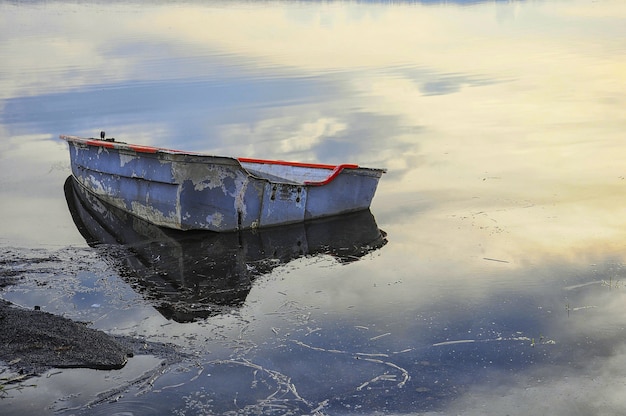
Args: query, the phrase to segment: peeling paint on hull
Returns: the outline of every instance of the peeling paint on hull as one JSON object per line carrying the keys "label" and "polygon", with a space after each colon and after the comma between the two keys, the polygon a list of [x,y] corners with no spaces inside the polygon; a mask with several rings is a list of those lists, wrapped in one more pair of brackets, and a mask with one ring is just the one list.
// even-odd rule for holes
{"label": "peeling paint on hull", "polygon": [[[76,182],[70,175],[64,185],[65,198],[74,223],[89,245],[97,246],[103,243],[120,244],[131,249],[123,256],[124,264],[116,261],[114,265],[123,267],[122,277],[130,277],[134,286],[149,299],[158,299],[156,308],[164,317],[181,322],[189,322],[217,314],[243,304],[254,279],[270,272],[277,267],[304,256],[319,255],[331,256],[340,263],[352,263],[387,244],[386,233],[379,229],[373,216],[369,210],[300,223],[257,230],[246,230],[227,233],[199,232],[181,232],[158,227],[105,203]],[[132,279],[134,273],[140,279]]]}
{"label": "peeling paint on hull", "polygon": [[300,222],[311,219],[368,209],[384,170],[363,168],[353,165],[321,165],[223,157],[177,151],[104,140],[80,138],[72,136],[60,136],[69,143],[72,172],[78,183],[108,203],[155,225],[181,230],[200,229],[222,232]]}

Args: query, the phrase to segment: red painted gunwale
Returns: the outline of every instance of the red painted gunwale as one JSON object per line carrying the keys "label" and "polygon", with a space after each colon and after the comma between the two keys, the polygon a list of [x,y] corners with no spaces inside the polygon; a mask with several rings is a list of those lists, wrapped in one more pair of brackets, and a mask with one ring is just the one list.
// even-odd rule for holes
{"label": "red painted gunwale", "polygon": [[327,184],[337,177],[344,169],[356,169],[360,167],[355,164],[345,164],[335,165],[312,163],[298,162],[294,162],[278,160],[270,160],[250,158],[238,158],[239,162],[249,163],[268,164],[288,166],[308,168],[333,170],[332,171],[329,176],[325,179],[321,181],[305,181],[304,184],[306,185],[319,186]]}
{"label": "red painted gunwale", "polygon": [[[177,154],[186,154],[196,156],[207,156],[206,154],[190,152],[150,146],[131,144],[120,142],[89,138],[82,138],[74,136],[61,135],[60,138],[69,142],[77,142],[87,145],[101,147],[111,149],[129,149],[141,153],[155,154],[159,152]],[[317,186],[326,185],[336,178],[344,169],[357,169],[360,167],[355,164],[341,164],[337,165],[313,163],[284,161],[282,160],[272,160],[240,157],[242,158],[236,158],[239,162],[248,163],[269,164],[298,167],[320,169],[326,169],[332,171],[328,177],[321,181],[304,181],[305,185]]]}
{"label": "red painted gunwale", "polygon": [[60,136],[63,140],[79,142],[87,145],[107,148],[126,149],[130,149],[137,152],[142,153],[154,154],[159,152],[170,153],[197,155],[197,153],[193,153],[169,149],[150,146],[131,144],[126,143],[95,139],[86,139],[76,138],[69,136]]}

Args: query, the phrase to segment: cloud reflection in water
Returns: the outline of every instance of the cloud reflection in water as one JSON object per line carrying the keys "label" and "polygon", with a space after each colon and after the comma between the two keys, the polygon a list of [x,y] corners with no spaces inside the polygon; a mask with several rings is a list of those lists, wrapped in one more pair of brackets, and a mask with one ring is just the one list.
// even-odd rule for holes
{"label": "cloud reflection in water", "polygon": [[[0,55],[8,57],[0,69],[3,145],[12,138],[1,165],[3,200],[17,204],[3,207],[3,232],[29,229],[27,236],[40,244],[57,241],[58,229],[75,232],[61,198],[35,198],[57,192],[70,171],[45,173],[67,162],[67,153],[51,141],[43,146],[36,140],[54,140],[58,133],[94,135],[101,129],[129,141],[223,154],[330,162],[353,162],[390,168],[371,207],[378,222],[391,236],[386,247],[347,267],[331,266],[328,257],[301,257],[255,281],[236,314],[165,327],[159,313],[128,325],[139,333],[190,345],[196,351],[213,350],[202,364],[205,374],[176,392],[178,409],[192,403],[235,411],[234,400],[254,406],[274,391],[251,390],[253,383],[275,387],[280,374],[289,376],[303,402],[292,394],[293,404],[308,412],[319,407],[330,414],[355,412],[477,414],[565,414],[623,413],[623,276],[626,194],[624,190],[624,50],[626,8],[619,2],[519,2],[485,2],[459,7],[458,2],[352,3],[178,3],[176,8],[137,3],[91,6],[45,3],[30,7],[2,4],[0,16],[13,24],[0,25]],[[212,336],[226,320],[233,349],[223,352]],[[170,374],[158,386],[190,380]],[[47,221],[34,220],[45,206]],[[184,332],[193,333],[194,339],[181,341]],[[412,376],[401,387],[406,370]]]}

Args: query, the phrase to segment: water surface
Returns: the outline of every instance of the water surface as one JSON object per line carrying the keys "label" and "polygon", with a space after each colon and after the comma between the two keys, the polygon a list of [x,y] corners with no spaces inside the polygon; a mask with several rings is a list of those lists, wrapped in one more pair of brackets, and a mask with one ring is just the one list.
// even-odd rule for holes
{"label": "water surface", "polygon": [[[553,1],[359,2],[120,2],[83,5],[68,2],[2,3],[0,7],[0,231],[4,268],[19,272],[20,283],[0,292],[5,300],[87,322],[104,331],[175,344],[195,358],[170,363],[139,354],[121,371],[55,370],[0,398],[2,414],[113,414],[117,412],[191,414],[554,414],[624,414],[624,251],[626,235],[624,155],[626,56],[626,8],[620,1]],[[312,235],[302,230],[284,233],[285,242],[264,236],[262,257],[239,251],[240,247],[259,247],[259,240],[245,244],[157,234],[120,248],[120,241],[89,239],[77,224],[63,187],[70,173],[67,147],[58,134],[97,136],[101,131],[125,141],[224,155],[331,163],[348,163],[387,168],[371,208],[372,217],[338,236],[323,228],[319,235],[327,250],[297,249]],[[159,273],[174,263],[207,277],[173,285]],[[385,240],[365,250],[353,230],[372,230],[372,222]],[[212,297],[216,291],[235,296],[226,300]],[[135,230],[121,224],[112,230]]]}

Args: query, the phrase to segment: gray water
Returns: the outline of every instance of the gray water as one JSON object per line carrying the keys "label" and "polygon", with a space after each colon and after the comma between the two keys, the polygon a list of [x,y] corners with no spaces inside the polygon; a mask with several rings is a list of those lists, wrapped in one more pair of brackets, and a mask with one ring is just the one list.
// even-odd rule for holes
{"label": "gray water", "polygon": [[[121,371],[53,370],[0,394],[1,414],[253,414],[614,415],[626,413],[626,297],[624,260],[626,243],[626,143],[626,3],[619,1],[457,1],[391,2],[110,2],[83,4],[72,2],[4,2],[0,4],[0,243],[4,266],[22,276],[17,285],[6,287],[0,297],[25,307],[37,306],[104,331],[177,346],[188,358],[171,361],[138,353]],[[386,242],[360,250],[353,234],[333,235],[328,227],[321,235],[328,249],[293,249],[290,241],[276,246],[285,253],[254,257],[221,239],[230,261],[208,250],[206,240],[159,238],[133,250],[114,242],[88,244],[69,211],[64,185],[70,173],[68,147],[57,135],[97,136],[100,131],[129,142],[223,155],[327,163],[348,163],[387,168],[371,207],[375,227],[384,230]],[[173,257],[181,267],[208,267],[212,272],[164,289],[155,267],[176,249],[187,254]],[[213,285],[228,289],[237,299],[215,301]]]}

